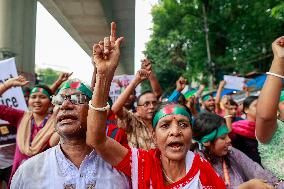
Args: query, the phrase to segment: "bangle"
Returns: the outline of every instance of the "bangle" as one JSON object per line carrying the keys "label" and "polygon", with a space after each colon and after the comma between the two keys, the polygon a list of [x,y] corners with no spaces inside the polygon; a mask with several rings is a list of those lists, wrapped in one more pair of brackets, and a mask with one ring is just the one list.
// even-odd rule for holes
{"label": "bangle", "polygon": [[226,118],[230,118],[234,116],[231,115],[226,115],[224,116],[225,120]]}
{"label": "bangle", "polygon": [[110,106],[108,102],[107,101],[107,105],[105,107],[97,108],[92,105],[91,100],[89,102],[89,107],[94,110],[102,112],[106,111],[110,109]]}
{"label": "bangle", "polygon": [[267,76],[268,75],[274,76],[279,78],[284,79],[284,76],[271,72],[266,72]]}

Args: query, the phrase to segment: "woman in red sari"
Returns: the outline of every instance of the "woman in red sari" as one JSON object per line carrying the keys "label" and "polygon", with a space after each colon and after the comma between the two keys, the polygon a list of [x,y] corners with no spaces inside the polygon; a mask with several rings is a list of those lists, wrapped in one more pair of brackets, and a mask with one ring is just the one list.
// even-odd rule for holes
{"label": "woman in red sari", "polygon": [[94,59],[97,70],[95,90],[93,97],[89,104],[87,138],[87,143],[94,148],[101,157],[117,169],[130,177],[132,183],[132,187],[141,189],[152,188],[158,189],[167,188],[185,188],[189,189],[210,188],[214,188],[219,189],[226,188],[224,183],[220,177],[215,173],[213,169],[207,161],[189,150],[192,139],[191,116],[184,106],[170,103],[159,106],[155,114],[153,119],[153,135],[157,148],[149,151],[133,148],[127,148],[107,136],[105,132],[106,128],[107,109],[109,109],[107,101],[110,85],[119,60],[121,38],[115,39],[115,24],[112,22],[112,29],[110,38],[107,37],[98,44],[94,46]]}

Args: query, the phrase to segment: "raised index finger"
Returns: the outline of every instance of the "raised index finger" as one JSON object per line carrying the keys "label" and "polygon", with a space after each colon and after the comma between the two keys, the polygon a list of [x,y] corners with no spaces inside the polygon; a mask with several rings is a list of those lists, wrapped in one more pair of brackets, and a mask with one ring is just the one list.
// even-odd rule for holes
{"label": "raised index finger", "polygon": [[111,30],[110,41],[113,45],[115,43],[116,37],[116,24],[117,23],[113,22],[111,24]]}

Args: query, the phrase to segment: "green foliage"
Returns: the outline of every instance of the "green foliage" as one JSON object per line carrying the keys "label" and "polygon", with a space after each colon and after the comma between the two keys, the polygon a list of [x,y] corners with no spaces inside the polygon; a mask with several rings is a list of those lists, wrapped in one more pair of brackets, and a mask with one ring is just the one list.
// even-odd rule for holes
{"label": "green foliage", "polygon": [[284,3],[281,4],[276,6],[272,9],[271,14],[271,15],[277,19],[284,20]]}
{"label": "green foliage", "polygon": [[[171,90],[175,87],[174,82],[181,74],[189,80],[208,81],[208,77],[211,73],[218,80],[222,79],[222,75],[234,72],[244,74],[253,71],[266,71],[270,64],[272,58],[271,43],[276,38],[283,35],[284,21],[276,18],[272,16],[272,8],[281,5],[282,0],[264,0],[260,1],[256,0],[210,0],[160,0],[159,4],[153,7],[152,11],[153,21],[153,32],[150,40],[147,44],[145,53],[152,61],[154,70],[162,86],[166,91]],[[209,28],[209,38],[212,61],[215,67],[210,67],[208,63],[204,27],[204,15],[202,11],[202,6],[205,6]]]}
{"label": "green foliage", "polygon": [[47,68],[45,69],[38,69],[37,72],[38,79],[40,80],[39,84],[44,84],[50,86],[57,80],[60,74],[60,72],[52,69],[51,68]]}

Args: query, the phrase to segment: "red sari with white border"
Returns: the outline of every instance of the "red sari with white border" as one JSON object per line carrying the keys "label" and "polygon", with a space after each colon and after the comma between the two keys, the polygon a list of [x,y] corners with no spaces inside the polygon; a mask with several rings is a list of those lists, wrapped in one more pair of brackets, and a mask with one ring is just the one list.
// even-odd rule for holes
{"label": "red sari with white border", "polygon": [[141,149],[131,148],[128,153],[125,157],[115,168],[122,172],[131,177],[132,187],[134,189],[226,189],[224,182],[221,177],[219,177],[211,166],[209,162],[208,162],[197,154],[195,154],[189,150],[186,156],[186,175],[180,180],[169,185],[165,185],[163,175],[161,164],[160,155],[160,151],[157,149],[146,151]]}

